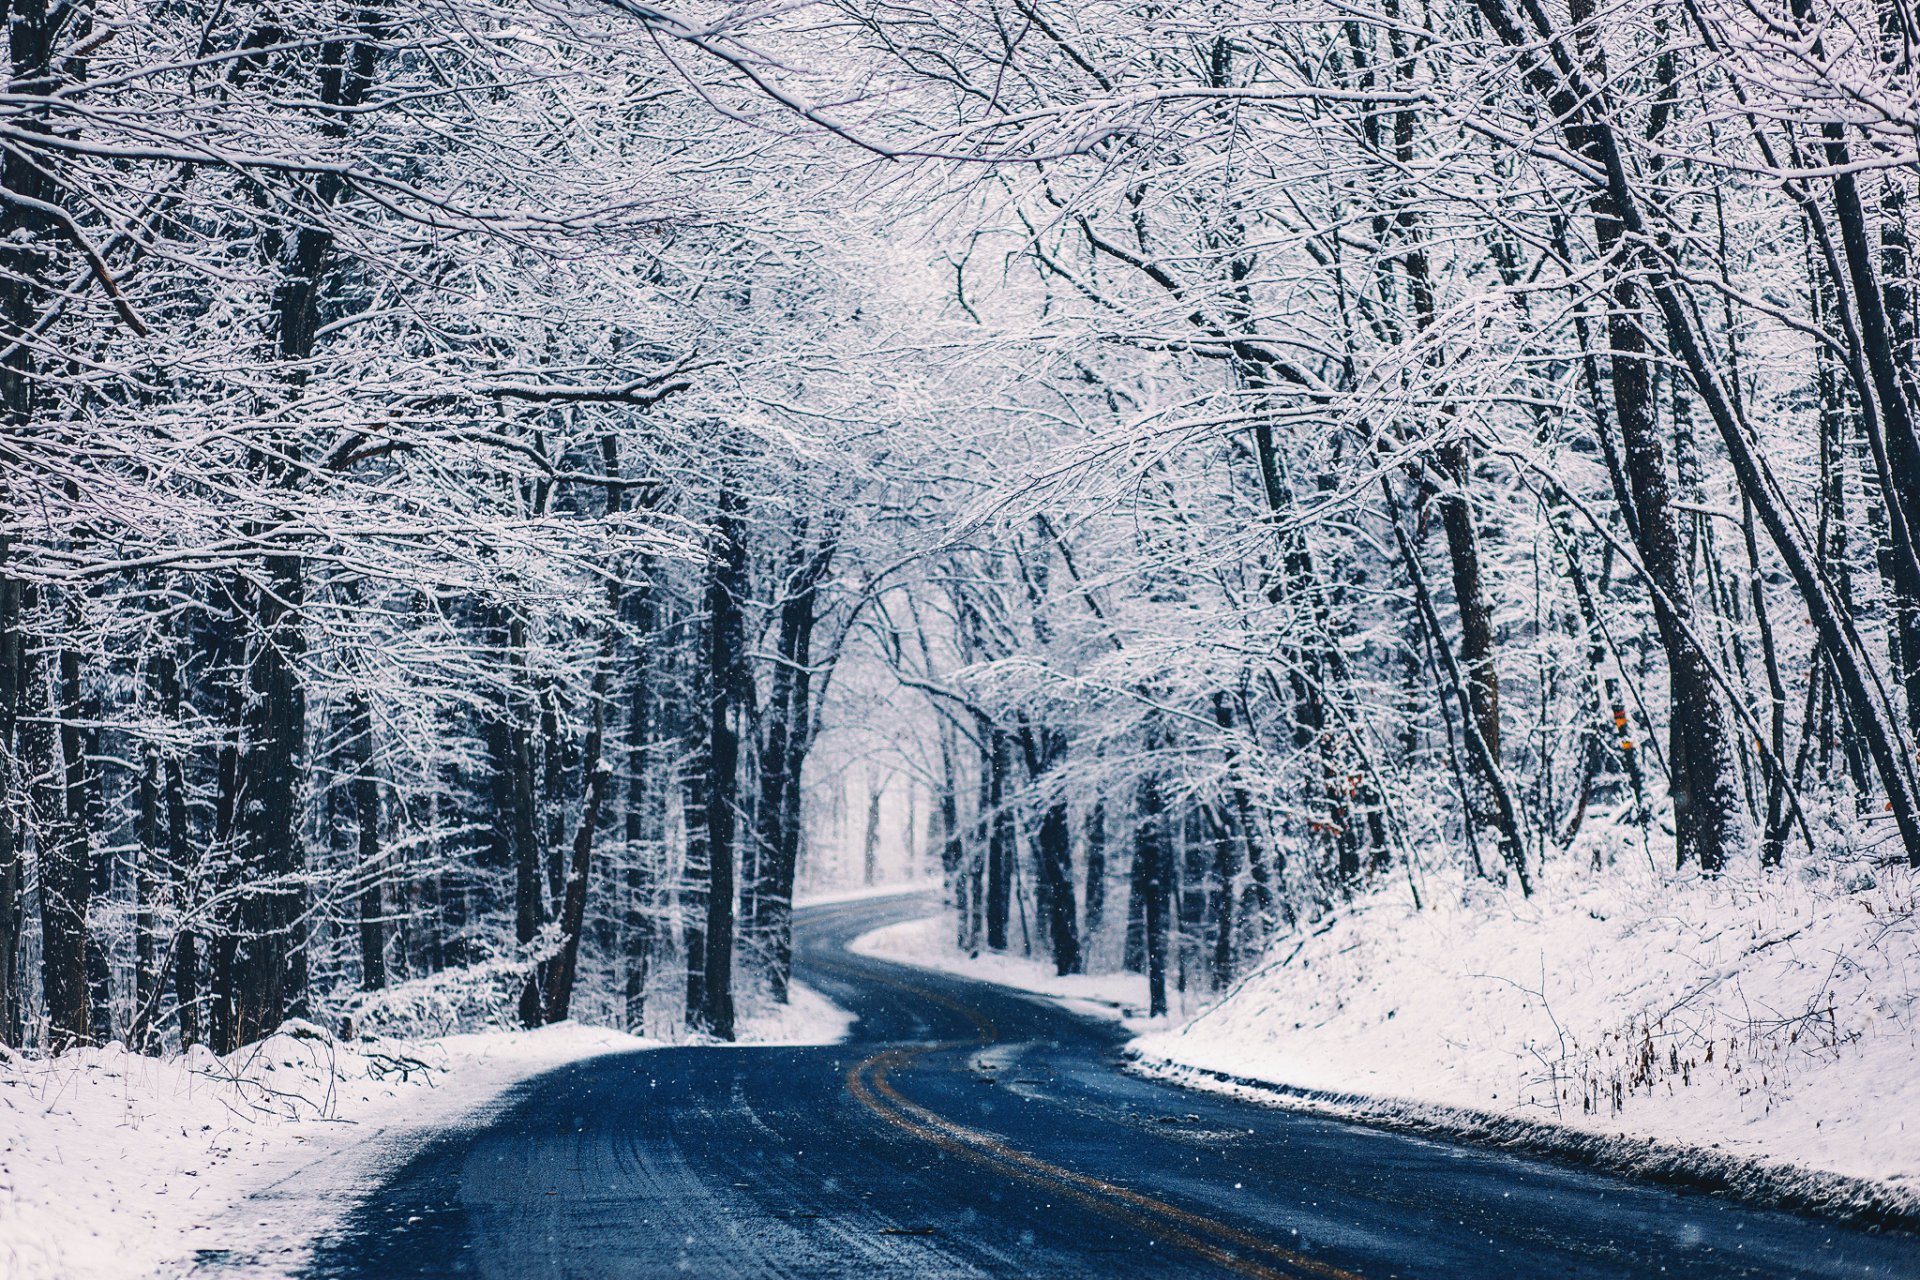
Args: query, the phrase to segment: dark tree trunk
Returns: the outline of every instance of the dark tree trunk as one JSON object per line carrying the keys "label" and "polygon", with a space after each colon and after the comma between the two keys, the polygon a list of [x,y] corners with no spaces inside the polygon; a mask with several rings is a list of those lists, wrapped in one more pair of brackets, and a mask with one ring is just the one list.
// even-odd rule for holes
{"label": "dark tree trunk", "polygon": [[1434,462],[1448,488],[1438,501],[1449,552],[1449,565],[1461,626],[1460,662],[1466,677],[1470,708],[1478,729],[1496,764],[1502,755],[1498,676],[1494,661],[1495,642],[1491,608],[1485,588],[1472,509],[1464,494],[1470,481],[1465,450],[1454,445],[1437,450]]}
{"label": "dark tree trunk", "polygon": [[1621,226],[1609,203],[1598,206],[1597,230],[1602,252],[1612,256],[1612,309],[1607,320],[1613,399],[1622,440],[1624,466],[1634,504],[1639,556],[1654,585],[1654,616],[1668,664],[1671,699],[1670,745],[1678,863],[1696,860],[1703,871],[1723,869],[1735,829],[1738,802],[1731,745],[1722,701],[1710,670],[1711,658],[1697,645],[1692,597],[1672,512],[1671,479],[1654,415],[1654,401],[1636,284],[1620,250]]}
{"label": "dark tree trunk", "polygon": [[206,988],[209,1043],[215,1053],[226,1054],[238,1046],[230,998],[238,927],[233,908],[235,885],[241,873],[237,851],[241,780],[240,726],[247,694],[243,676],[246,660],[244,623],[239,600],[240,582],[229,578],[219,589],[214,611],[205,632],[208,666],[219,704],[216,711],[226,729],[216,755],[216,789],[214,823],[215,880],[212,889],[216,905],[207,960]]}
{"label": "dark tree trunk", "polygon": [[[30,707],[43,707],[45,698],[31,687],[37,676],[23,639],[24,622],[34,611],[35,591],[16,577],[13,565],[19,549],[11,537],[0,531],[0,1042],[17,1046],[24,1040],[24,991],[19,968],[25,912],[25,843],[15,817],[25,809],[38,827],[37,806],[19,802],[30,775],[17,765],[35,761],[39,730],[21,724]],[[53,257],[46,244],[52,228],[29,226],[25,217],[8,215],[0,273],[0,344],[8,348],[0,360],[0,433],[26,431],[35,418],[37,343],[20,339],[37,324],[48,301],[47,282],[53,278]],[[9,83],[46,82],[56,26],[66,15],[50,21],[46,0],[17,0],[6,10]],[[0,150],[0,190],[46,204],[60,196],[50,171],[18,146]],[[0,521],[10,520],[16,499],[11,480],[0,476]],[[44,132],[49,126],[42,113],[15,112],[14,127]]]}
{"label": "dark tree trunk", "polygon": [[[162,807],[166,833],[167,895],[175,915],[169,954],[176,1002],[181,1050],[201,1041],[198,936],[195,931],[195,877],[190,854],[192,831],[188,807],[186,765],[179,751],[165,751],[161,763]],[[162,635],[162,648],[151,664],[156,698],[165,724],[180,724],[183,712],[183,698],[177,642],[171,635]]]}
{"label": "dark tree trunk", "polygon": [[710,1033],[723,1040],[734,1039],[733,947],[735,918],[734,841],[739,789],[739,738],[735,720],[749,702],[742,603],[746,597],[748,564],[743,515],[745,502],[729,480],[723,480],[717,502],[714,559],[707,586],[709,679],[707,833],[709,866],[705,939],[703,1011]]}
{"label": "dark tree trunk", "polygon": [[1211,961],[1214,984],[1217,989],[1231,981],[1236,965],[1234,906],[1238,864],[1238,848],[1231,825],[1221,812],[1209,807],[1204,814],[1213,854],[1208,886],[1208,915],[1214,930],[1214,945]]}
{"label": "dark tree trunk", "polygon": [[559,916],[561,948],[547,967],[543,1006],[544,1019],[549,1025],[569,1017],[590,882],[592,845],[614,770],[603,756],[606,699],[610,682],[615,646],[615,636],[610,629],[601,650],[593,681],[591,723],[581,758],[585,776],[583,809],[572,844]]}
{"label": "dark tree trunk", "polygon": [[1085,936],[1090,946],[1095,944],[1105,921],[1107,861],[1104,805],[1097,802],[1087,815],[1085,831],[1085,850],[1084,922]]}
{"label": "dark tree trunk", "polygon": [[[23,1043],[23,989],[20,973],[22,934],[25,921],[25,862],[23,844],[16,823],[16,797],[22,780],[17,767],[16,733],[28,667],[21,609],[24,587],[8,574],[12,548],[10,539],[0,533],[0,1044],[17,1048]],[[12,420],[4,404],[0,403],[0,420]],[[10,376],[0,365],[0,385]],[[0,501],[4,498],[4,486],[0,484]],[[8,287],[0,281],[0,292]]]}
{"label": "dark tree trunk", "polygon": [[374,769],[372,716],[366,695],[356,690],[347,700],[347,725],[353,774],[349,784],[357,832],[358,923],[362,990],[379,991],[387,985],[385,879],[380,846],[380,783]]}
{"label": "dark tree trunk", "polygon": [[66,703],[72,687],[59,678],[64,656],[45,649],[30,666],[23,736],[27,763],[33,777],[30,798],[39,865],[43,997],[49,1026],[49,1047],[57,1052],[89,1041],[93,1032],[87,959],[87,918],[92,881],[87,832],[69,803],[71,763],[63,753],[78,749],[79,736],[72,726],[79,709]]}
{"label": "dark tree trunk", "polygon": [[819,591],[837,551],[837,531],[830,530],[812,545],[804,523],[795,532],[786,590],[781,602],[770,696],[765,712],[769,719],[760,759],[756,843],[761,855],[761,872],[751,926],[768,959],[770,991],[777,1002],[786,1003],[791,972],[792,899],[802,834],[802,776],[814,733],[812,697],[812,638],[816,623]]}
{"label": "dark tree trunk", "polygon": [[[1073,880],[1071,834],[1065,794],[1048,795],[1034,843],[1037,875],[1036,903],[1059,975],[1081,972],[1082,952]],[[1020,739],[1030,776],[1045,791],[1047,775],[1059,768],[1067,753],[1066,740],[1060,733],[1022,721]]]}
{"label": "dark tree trunk", "polygon": [[[545,921],[529,707],[526,692],[526,636],[524,619],[510,609],[489,619],[485,631],[502,656],[497,675],[501,685],[482,721],[482,737],[489,757],[488,796],[493,825],[490,834],[491,860],[513,868],[516,943],[523,949],[531,949]],[[538,976],[530,970],[522,983],[518,1011],[524,1026],[540,1025]]]}
{"label": "dark tree trunk", "polygon": [[626,742],[627,767],[624,824],[624,991],[626,1027],[637,1035],[645,1033],[647,990],[655,948],[659,908],[659,876],[665,821],[664,763],[656,746],[659,711],[654,682],[666,675],[654,660],[657,626],[654,579],[660,569],[654,557],[646,557],[641,564],[641,584],[627,595],[630,622],[637,641],[631,660]]}
{"label": "dark tree trunk", "polygon": [[985,897],[984,901],[986,944],[990,950],[1005,951],[1008,945],[1015,844],[1014,818],[1006,799],[1006,785],[1010,771],[1011,743],[1007,734],[996,728],[990,730],[986,764],[989,775]]}
{"label": "dark tree trunk", "polygon": [[686,970],[685,1021],[690,1029],[701,1030],[707,1027],[704,1005],[706,988],[707,930],[710,856],[708,824],[710,809],[708,801],[709,779],[706,764],[706,733],[703,725],[692,737],[693,755],[681,778],[681,798],[685,836],[685,847],[680,896],[681,901],[684,961]]}
{"label": "dark tree trunk", "polygon": [[1526,863],[1518,804],[1471,711],[1470,698],[1460,666],[1444,640],[1439,617],[1413,544],[1402,526],[1399,505],[1385,476],[1381,480],[1395,535],[1416,604],[1440,662],[1446,685],[1443,695],[1453,698],[1462,716],[1469,753],[1489,791],[1490,817],[1497,831],[1503,860],[1527,895],[1531,894],[1531,882]]}
{"label": "dark tree trunk", "polygon": [[297,804],[304,767],[306,705],[297,665],[306,647],[299,616],[303,590],[302,569],[298,557],[277,554],[267,559],[267,584],[251,592],[254,632],[249,647],[237,829],[241,867],[228,987],[220,994],[227,1006],[234,1047],[263,1038],[304,1006],[305,861]]}
{"label": "dark tree trunk", "polygon": [[128,1046],[138,1053],[158,1052],[159,1042],[153,1031],[153,1022],[164,977],[156,925],[156,911],[172,877],[162,875],[165,853],[162,810],[164,786],[163,764],[159,748],[151,743],[144,749],[137,787],[137,864],[135,868],[135,947],[133,1008],[128,1030]]}
{"label": "dark tree trunk", "polygon": [[1043,813],[1036,840],[1036,851],[1046,910],[1046,922],[1057,973],[1063,975],[1081,972],[1082,962],[1071,862],[1070,829],[1066,801],[1060,798],[1049,803]]}
{"label": "dark tree trunk", "polygon": [[1137,819],[1133,878],[1140,901],[1144,963],[1149,985],[1149,1016],[1164,1016],[1168,1011],[1167,982],[1174,873],[1172,843],[1158,787],[1152,779],[1142,779],[1136,794]]}

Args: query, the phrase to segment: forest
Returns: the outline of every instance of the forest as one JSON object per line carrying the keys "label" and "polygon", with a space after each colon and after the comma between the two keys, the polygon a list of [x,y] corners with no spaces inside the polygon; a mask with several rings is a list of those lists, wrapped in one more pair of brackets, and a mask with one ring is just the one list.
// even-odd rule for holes
{"label": "forest", "polygon": [[788,999],[796,889],[934,874],[952,900],[959,948],[1146,974],[1153,1014],[1226,990],[1281,945],[1373,896],[1522,900],[1550,882],[1654,873],[1660,885],[1852,860],[1920,867],[1920,314],[1912,224],[1920,214],[1920,25],[1898,0],[965,0],[817,0],[657,8],[638,0],[1,0],[11,57],[0,145],[0,1041],[37,1054],[119,1040],[138,1052],[233,1051],[297,1017],[346,1033],[590,1021],[665,1038],[734,1038],[741,1010]]}

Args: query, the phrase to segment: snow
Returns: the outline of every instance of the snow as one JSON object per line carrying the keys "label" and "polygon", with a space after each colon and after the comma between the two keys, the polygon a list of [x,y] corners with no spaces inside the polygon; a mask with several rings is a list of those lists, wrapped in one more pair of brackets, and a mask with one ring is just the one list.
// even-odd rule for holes
{"label": "snow", "polygon": [[[482,1123],[504,1104],[514,1085],[554,1068],[603,1054],[659,1047],[657,1042],[579,1024],[421,1039],[336,1040],[318,1027],[291,1022],[278,1034],[221,1059],[202,1049],[159,1060],[129,1053],[119,1045],[74,1051],[51,1060],[0,1058],[0,1275],[10,1280],[123,1280],[131,1276],[183,1277],[203,1255],[250,1264],[244,1275],[289,1275],[302,1264],[309,1242],[340,1223],[362,1193],[414,1154],[427,1139],[461,1123]],[[797,983],[789,1007],[776,1013],[749,1012],[741,1020],[741,1040],[763,1043],[831,1043],[843,1038],[854,1017]],[[273,1200],[271,1210],[248,1203],[257,1194]]]}
{"label": "snow", "polygon": [[1144,1019],[1148,994],[1145,976],[1127,973],[1057,975],[1051,962],[1010,954],[986,952],[971,956],[957,948],[952,916],[942,914],[886,926],[861,935],[847,945],[854,954],[960,976],[1050,998],[1086,1015],[1125,1021],[1128,1025],[1149,1026]]}
{"label": "snow", "polygon": [[[959,952],[949,915],[888,926],[854,940],[854,953],[977,979],[1056,999],[1080,1012],[1123,1020],[1139,1034],[1129,1047],[1141,1069],[1182,1083],[1340,1115],[1514,1143],[1520,1132],[1568,1135],[1568,1142],[1520,1142],[1583,1155],[1620,1168],[1723,1170],[1726,1186],[1843,1210],[1866,1202],[1849,1180],[1868,1182],[1873,1204],[1920,1209],[1920,878],[1905,868],[1842,863],[1680,880],[1623,862],[1595,874],[1553,867],[1531,900],[1481,883],[1430,876],[1418,911],[1403,886],[1383,888],[1308,928],[1276,940],[1267,962],[1191,1020],[1145,1022],[1146,980],[1137,974],[1054,975],[1051,964],[1017,956]],[[1607,1144],[1640,1153],[1635,1161],[1607,1155]]]}
{"label": "snow", "polygon": [[944,882],[938,878],[910,880],[893,884],[867,885],[799,894],[794,899],[794,908],[798,908],[838,905],[944,891]]}
{"label": "snow", "polygon": [[789,1002],[785,1005],[771,1004],[746,1010],[740,1018],[737,1029],[742,1042],[760,1045],[814,1045],[838,1043],[846,1038],[857,1018],[812,988],[796,981],[789,986]]}
{"label": "snow", "polygon": [[1447,1109],[1561,1126],[1589,1135],[1696,1149],[1716,1161],[1782,1165],[1876,1183],[1895,1203],[1920,1205],[1920,940],[1915,911],[1920,879],[1905,868],[1855,864],[1676,881],[1622,865],[1596,874],[1548,875],[1532,900],[1460,883],[1430,883],[1426,910],[1415,910],[1406,892],[1381,891],[1305,934],[1280,940],[1266,966],[1186,1025],[1143,1035],[1132,1047],[1143,1062],[1303,1090],[1335,1104],[1358,1097],[1387,1103],[1354,1114],[1419,1116]]}

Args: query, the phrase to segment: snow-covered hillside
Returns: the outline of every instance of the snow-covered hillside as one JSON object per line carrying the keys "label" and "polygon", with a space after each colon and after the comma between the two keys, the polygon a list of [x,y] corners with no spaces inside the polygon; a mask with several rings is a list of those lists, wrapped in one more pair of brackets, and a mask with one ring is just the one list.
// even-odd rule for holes
{"label": "snow-covered hillside", "polygon": [[1143,1059],[1333,1095],[1399,1100],[1412,1106],[1373,1111],[1419,1118],[1422,1105],[1482,1112],[1884,1182],[1920,1201],[1920,930],[1913,913],[1920,880],[1905,868],[1809,867],[1673,883],[1618,867],[1596,876],[1549,877],[1534,898],[1431,885],[1425,911],[1389,889],[1283,945],[1221,1003],[1178,1029],[1149,1034],[1135,1044]]}

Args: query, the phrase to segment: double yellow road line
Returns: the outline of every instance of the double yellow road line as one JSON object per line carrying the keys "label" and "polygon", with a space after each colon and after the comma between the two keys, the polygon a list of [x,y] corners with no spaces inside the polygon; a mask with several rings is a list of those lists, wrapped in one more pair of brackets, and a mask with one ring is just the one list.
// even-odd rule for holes
{"label": "double yellow road line", "polygon": [[1116,1184],[1070,1170],[1011,1147],[993,1137],[957,1123],[901,1095],[889,1076],[929,1053],[992,1044],[999,1036],[992,1022],[970,1008],[931,991],[889,979],[878,980],[963,1015],[977,1028],[978,1039],[884,1050],[854,1065],[845,1076],[850,1095],[888,1124],[932,1146],[1008,1178],[1055,1194],[1160,1241],[1189,1251],[1235,1273],[1264,1280],[1300,1280],[1300,1276],[1328,1280],[1362,1280],[1356,1274],[1268,1242],[1244,1230]]}

